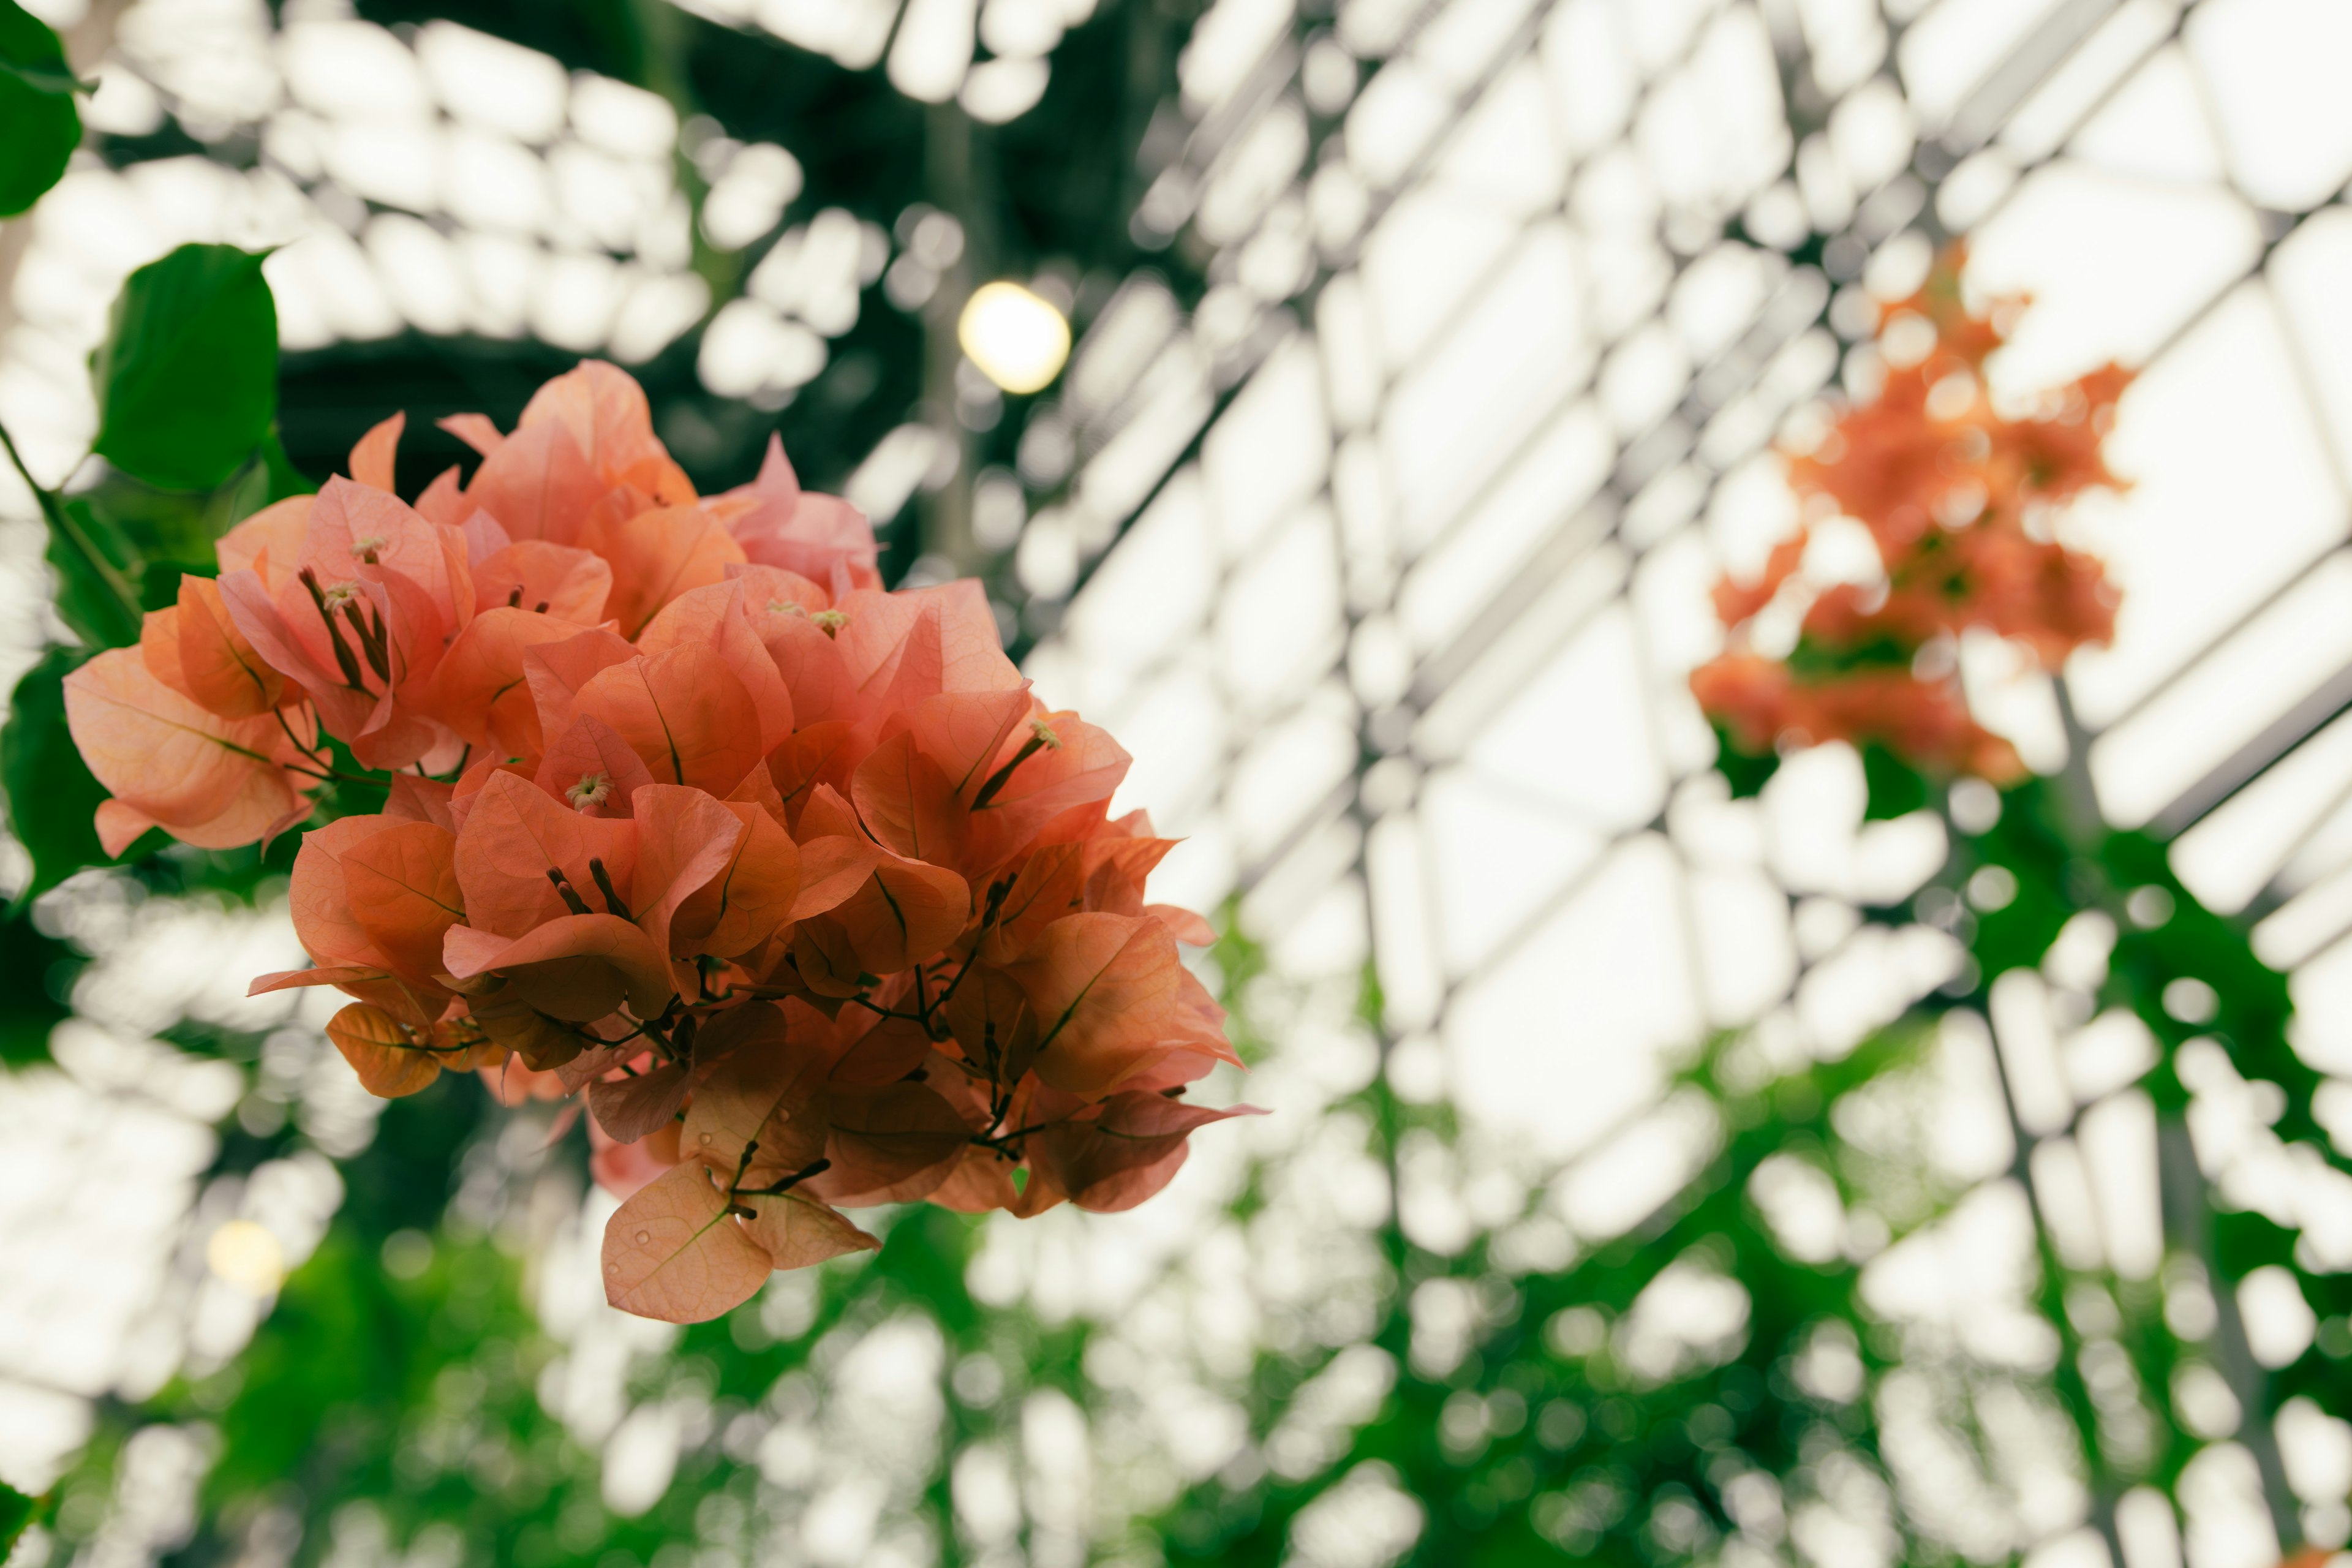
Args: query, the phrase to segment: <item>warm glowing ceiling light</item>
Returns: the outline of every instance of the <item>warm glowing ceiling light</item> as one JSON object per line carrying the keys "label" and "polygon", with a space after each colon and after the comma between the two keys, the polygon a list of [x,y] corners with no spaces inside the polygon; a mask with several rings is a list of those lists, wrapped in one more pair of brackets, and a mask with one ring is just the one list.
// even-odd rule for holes
{"label": "warm glowing ceiling light", "polygon": [[957,335],[964,353],[989,379],[1005,391],[1021,395],[1035,393],[1052,383],[1067,360],[1072,342],[1068,321],[1052,303],[1020,285],[1005,280],[984,285],[971,295],[961,315]]}
{"label": "warm glowing ceiling light", "polygon": [[251,1220],[236,1219],[223,1224],[211,1235],[205,1251],[209,1270],[226,1281],[256,1297],[273,1294],[282,1282],[287,1269],[284,1248],[271,1230]]}

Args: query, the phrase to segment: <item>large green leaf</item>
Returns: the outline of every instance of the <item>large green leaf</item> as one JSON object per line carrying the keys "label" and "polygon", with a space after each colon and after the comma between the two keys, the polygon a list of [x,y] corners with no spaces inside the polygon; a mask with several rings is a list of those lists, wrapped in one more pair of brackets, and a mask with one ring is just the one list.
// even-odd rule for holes
{"label": "large green leaf", "polygon": [[99,844],[92,816],[108,795],[84,763],[67,727],[62,693],[63,679],[89,656],[80,649],[53,648],[19,682],[12,697],[7,722],[0,731],[0,784],[5,784],[10,828],[34,858],[34,875],[17,900],[19,906],[86,867],[112,863]]}
{"label": "large green leaf", "polygon": [[264,256],[226,246],[187,245],[131,274],[114,307],[109,335],[93,362],[100,415],[97,453],[141,480],[167,489],[208,489],[220,485],[247,462],[269,432],[276,405],[277,328],[273,300],[260,269]]}
{"label": "large green leaf", "polygon": [[72,96],[75,85],[57,35],[11,0],[0,0],[0,218],[22,213],[58,181],[80,138],[81,127]]}
{"label": "large green leaf", "polygon": [[47,561],[57,575],[56,605],[62,620],[91,647],[125,647],[139,641],[142,619],[142,593],[144,567],[140,552],[123,527],[84,498],[63,500],[46,496],[42,499],[50,527]]}

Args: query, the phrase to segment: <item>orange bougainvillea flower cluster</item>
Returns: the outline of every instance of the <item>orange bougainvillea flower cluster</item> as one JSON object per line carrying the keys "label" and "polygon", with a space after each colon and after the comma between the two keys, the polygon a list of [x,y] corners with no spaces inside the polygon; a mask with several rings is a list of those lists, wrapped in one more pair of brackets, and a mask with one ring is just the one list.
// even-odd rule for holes
{"label": "orange bougainvillea flower cluster", "polygon": [[[2099,561],[2056,538],[2057,514],[2085,489],[2120,487],[2101,449],[2129,374],[2109,365],[2043,397],[2020,418],[1995,408],[1983,372],[2022,300],[2005,300],[1981,315],[1967,308],[1958,279],[1965,255],[1956,247],[1937,265],[1920,293],[1889,310],[1881,342],[1890,366],[1875,400],[1845,410],[1813,449],[1789,457],[1790,478],[1810,518],[1842,514],[1866,528],[1884,570],[1877,582],[1809,584],[1802,568],[1814,531],[1810,522],[1775,548],[1756,581],[1723,580],[1714,591],[1717,613],[1734,634],[1732,649],[1692,675],[1694,694],[1743,751],[1767,753],[1780,743],[1878,742],[1914,764],[2008,783],[2024,772],[2014,748],[1971,720],[1949,649],[1971,627],[2019,640],[2045,668],[2056,668],[2076,647],[2112,639],[2117,597]],[[1791,660],[1767,658],[1745,645],[1755,616],[1792,594],[1803,604],[1799,645]]]}
{"label": "orange bougainvillea flower cluster", "polygon": [[775,445],[752,486],[701,500],[653,436],[643,394],[621,371],[591,363],[541,389],[510,436],[472,415],[444,423],[485,455],[470,483],[446,473],[409,506],[391,490],[398,416],[361,441],[348,478],[253,517],[221,541],[218,581],[190,579],[136,647],[100,655],[68,680],[68,721],[92,769],[113,793],[98,823],[116,848],[156,825],[199,846],[247,844],[304,822],[321,786],[342,781],[320,730],[385,779],[382,810],[328,821],[306,833],[292,873],[292,915],[314,968],[259,978],[255,990],[331,984],[352,996],[328,1031],[372,1091],[406,1095],[446,1070],[480,1069],[501,1096],[584,1094],[598,1180],[625,1199],[605,1235],[604,1270],[614,1304],[673,1321],[717,1316],[783,1268],[877,1245],[838,1209],[925,1198],[961,1211],[1129,1208],[1172,1177],[1194,1129],[1237,1113],[1187,1104],[1185,1088],[1232,1055],[1220,1010],[1178,952],[1213,939],[1199,915],[1146,901],[1145,879],[1171,847],[1141,814],[1108,815],[1129,758],[1107,733],[1039,702],[1005,655],[977,584],[884,593],[871,529],[845,501],[803,493]]}

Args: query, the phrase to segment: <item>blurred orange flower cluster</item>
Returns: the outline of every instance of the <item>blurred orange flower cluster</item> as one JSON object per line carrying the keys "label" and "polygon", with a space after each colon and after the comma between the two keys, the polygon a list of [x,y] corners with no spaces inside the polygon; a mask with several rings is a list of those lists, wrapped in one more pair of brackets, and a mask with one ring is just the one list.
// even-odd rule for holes
{"label": "blurred orange flower cluster", "polygon": [[[1814,522],[1775,547],[1756,581],[1722,580],[1714,592],[1718,616],[1735,632],[1731,649],[1691,677],[1700,706],[1747,752],[1833,740],[1881,743],[1915,765],[2009,783],[2024,772],[2013,747],[1972,721],[1957,675],[1956,639],[1972,627],[2020,641],[2042,668],[2055,669],[2075,647],[2112,638],[2117,596],[2099,561],[2056,538],[2057,513],[2087,489],[2120,488],[2101,450],[2129,374],[2110,364],[2048,395],[2017,418],[1995,407],[1983,372],[2022,300],[2002,300],[1987,315],[1969,310],[1958,283],[1965,255],[1957,246],[1939,261],[1919,293],[1888,310],[1880,344],[1888,366],[1877,398],[1845,411],[1812,450],[1789,458],[1789,474],[1809,520],[1841,514],[1866,529],[1882,570],[1874,582],[1811,584],[1803,570]],[[1798,647],[1791,659],[1767,657],[1748,644],[1757,618],[1770,605],[1801,604]]]}
{"label": "blurred orange flower cluster", "polygon": [[382,812],[337,818],[306,834],[292,875],[293,919],[316,968],[261,977],[255,990],[333,984],[354,997],[328,1030],[372,1091],[411,1094],[447,1069],[488,1073],[503,1095],[585,1093],[599,1180],[625,1199],[605,1235],[604,1276],[614,1305],[673,1321],[715,1317],[752,1294],[771,1271],[876,1245],[835,1207],[927,1198],[961,1210],[1131,1207],[1172,1177],[1193,1129],[1235,1113],[1184,1104],[1184,1088],[1232,1055],[1219,1008],[1177,952],[1213,939],[1199,915],[1145,901],[1145,879],[1171,847],[1140,814],[1107,814],[1129,758],[1107,733],[1039,702],[1005,655],[977,584],[883,593],[871,529],[845,501],[803,493],[776,446],[754,485],[701,500],[653,435],[644,395],[624,373],[591,363],[541,389],[510,436],[472,415],[444,422],[486,455],[469,486],[446,472],[409,507],[391,491],[398,416],[361,441],[347,479],[254,517],[220,542],[221,578],[186,580],[175,607],[149,615],[142,647],[99,655],[67,682],[75,741],[113,795],[99,814],[110,849],[158,825],[196,845],[245,844],[299,824],[336,770],[321,728],[364,767],[391,771]]}

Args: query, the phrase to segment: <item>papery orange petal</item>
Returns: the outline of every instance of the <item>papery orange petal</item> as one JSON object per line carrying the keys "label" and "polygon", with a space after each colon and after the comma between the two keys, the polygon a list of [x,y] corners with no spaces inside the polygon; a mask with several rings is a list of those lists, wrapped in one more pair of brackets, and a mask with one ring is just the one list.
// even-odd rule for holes
{"label": "papery orange petal", "polygon": [[689,645],[601,670],[578,690],[576,710],[593,714],[624,738],[645,763],[656,783],[689,785],[717,794],[730,791],[762,756],[757,713],[747,692],[721,657],[708,647]]}
{"label": "papery orange petal", "polygon": [[545,615],[577,628],[592,626],[603,617],[613,583],[612,566],[588,551],[529,538],[497,550],[472,565],[476,613],[504,606]]}
{"label": "papery orange petal", "polygon": [[390,493],[395,489],[394,468],[398,443],[405,425],[405,414],[397,412],[371,428],[352,449],[349,470],[352,481]]}
{"label": "papery orange petal", "polygon": [[635,924],[611,914],[593,913],[552,919],[519,939],[509,939],[463,925],[452,926],[445,935],[444,959],[449,974],[461,980],[487,973],[502,973],[520,998],[554,1018],[588,1023],[610,1016],[625,1000],[639,1017],[658,1017],[677,993],[667,960]]}
{"label": "papery orange petal", "polygon": [[854,1252],[879,1250],[881,1242],[824,1203],[794,1190],[771,1194],[745,1194],[740,1201],[753,1212],[744,1223],[747,1233],[769,1256],[777,1269],[804,1268]]}
{"label": "papery orange petal", "polygon": [[1039,1020],[1040,1042],[1034,1069],[1046,1084],[1080,1095],[1103,1094],[1181,1045],[1211,1052],[1229,1049],[1211,1022],[1192,1007],[1181,983],[1185,975],[1172,935],[1155,919],[1081,912],[1046,926],[1024,956],[1005,968],[1024,991]]}
{"label": "papery orange petal", "polygon": [[830,1203],[853,1205],[910,1201],[926,1195],[955,1171],[972,1130],[949,1102],[925,1084],[902,1082],[867,1094],[839,1090],[832,1098],[833,1132],[826,1147],[833,1167],[803,1184],[803,1190]]}
{"label": "papery orange petal", "polygon": [[607,1300],[611,1305],[640,1316],[680,1323],[704,1321],[720,1316],[758,1292],[772,1270],[772,1259],[729,1215],[727,1196],[714,1185],[710,1171],[698,1163],[675,1165],[623,1204],[607,1224],[602,1254]]}
{"label": "papery orange petal", "polygon": [[409,1030],[378,1008],[357,1003],[343,1007],[328,1025],[325,1032],[354,1070],[365,1089],[382,1098],[399,1098],[420,1091],[438,1077],[442,1069],[432,1052],[418,1048]]}

